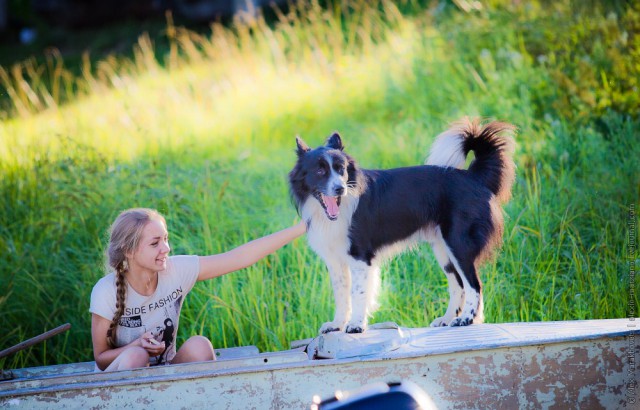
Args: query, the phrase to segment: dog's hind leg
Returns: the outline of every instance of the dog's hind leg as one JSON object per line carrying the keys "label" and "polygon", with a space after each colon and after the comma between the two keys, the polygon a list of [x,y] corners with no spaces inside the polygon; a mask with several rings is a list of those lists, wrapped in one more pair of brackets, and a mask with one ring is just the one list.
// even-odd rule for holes
{"label": "dog's hind leg", "polygon": [[457,259],[449,252],[449,255],[453,265],[460,274],[459,276],[462,281],[465,294],[465,301],[462,311],[459,316],[453,319],[448,326],[466,326],[474,323],[477,324],[483,323],[484,319],[482,293],[482,286],[480,281],[473,261],[465,260],[461,261]]}
{"label": "dog's hind leg", "polygon": [[347,324],[345,330],[348,333],[361,333],[365,331],[367,327],[368,317],[371,312],[370,309],[376,305],[376,296],[378,292],[379,284],[379,279],[374,275],[379,275],[381,270],[376,266],[370,266],[361,261],[354,261],[350,265],[352,284],[351,290],[352,312],[351,320]]}
{"label": "dog's hind leg", "polygon": [[334,321],[324,323],[320,329],[320,333],[327,333],[342,330],[351,316],[352,307],[351,294],[351,277],[348,265],[337,263],[327,263],[333,289],[335,304]]}
{"label": "dog's hind leg", "polygon": [[447,253],[446,246],[442,238],[439,234],[438,237],[432,244],[433,251],[439,264],[443,270],[447,278],[449,291],[449,303],[445,315],[434,320],[430,325],[432,327],[448,326],[450,322],[462,312],[465,296],[462,279],[456,270]]}

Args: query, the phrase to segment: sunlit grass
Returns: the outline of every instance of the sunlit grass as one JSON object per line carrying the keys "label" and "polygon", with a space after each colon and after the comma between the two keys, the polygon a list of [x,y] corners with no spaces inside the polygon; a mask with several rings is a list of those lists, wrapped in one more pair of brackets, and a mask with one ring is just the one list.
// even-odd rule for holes
{"label": "sunlit grass", "polygon": [[[75,80],[76,88],[91,90],[69,104],[59,105],[46,91],[31,90],[19,98],[19,89],[29,88],[23,79],[15,78],[17,85],[9,86],[17,112],[30,117],[30,121],[12,120],[2,123],[0,157],[5,164],[15,164],[19,157],[45,155],[51,158],[68,155],[60,150],[60,137],[70,136],[76,142],[94,148],[107,157],[129,160],[160,147],[172,149],[187,142],[229,139],[234,143],[252,141],[245,139],[276,121],[296,116],[319,118],[336,111],[347,114],[381,98],[389,80],[404,84],[411,76],[418,31],[403,19],[389,2],[385,7],[391,14],[362,13],[367,31],[354,38],[344,37],[337,20],[321,10],[311,11],[301,8],[275,29],[271,28],[261,19],[249,26],[239,25],[232,29],[216,25],[210,38],[204,38],[182,29],[171,28],[175,50],[164,65],[155,59],[151,41],[145,36],[141,36],[134,61],[121,61],[113,58],[98,64],[98,75],[90,74],[90,67],[86,67],[84,77]],[[43,110],[33,118],[21,106],[30,106],[32,110]],[[23,70],[37,77],[31,61]],[[257,34],[249,35],[249,29]]]}
{"label": "sunlit grass", "polygon": [[[391,2],[360,2],[350,8],[298,6],[272,27],[261,20],[231,28],[215,25],[210,36],[198,35],[168,23],[169,53],[158,58],[151,40],[143,35],[131,60],[113,57],[91,66],[87,58],[79,76],[72,78],[59,57],[50,58],[51,72],[29,64],[0,72],[0,81],[11,94],[13,107],[0,121],[0,302],[3,347],[65,322],[73,323],[70,335],[0,362],[5,367],[91,359],[88,305],[91,288],[102,274],[106,229],[120,210],[134,206],[155,207],[167,216],[174,254],[204,254],[222,252],[254,238],[295,223],[297,217],[289,199],[286,176],[294,161],[294,138],[298,133],[311,145],[320,145],[333,130],[341,132],[349,152],[366,168],[381,168],[422,164],[433,139],[451,121],[465,115],[495,117],[518,125],[517,178],[512,202],[505,207],[506,225],[502,252],[482,269],[487,322],[625,317],[627,311],[628,277],[624,260],[626,216],[629,204],[638,202],[637,156],[638,119],[624,111],[596,112],[585,121],[582,103],[559,105],[569,93],[554,83],[558,66],[574,64],[573,56],[557,54],[555,67],[537,54],[549,50],[535,48],[523,38],[560,30],[556,25],[545,25],[545,8],[512,5],[465,12],[452,7],[433,7],[403,15]],[[197,285],[186,301],[181,320],[180,340],[197,333],[210,337],[216,347],[256,344],[262,350],[284,350],[291,341],[314,336],[319,326],[333,315],[333,297],[324,265],[301,239],[244,271]],[[445,311],[448,298],[445,279],[426,246],[395,259],[383,271],[382,304],[372,321],[394,321],[404,326],[424,326]],[[557,9],[572,18],[563,1]],[[601,19],[598,9],[591,18]]]}

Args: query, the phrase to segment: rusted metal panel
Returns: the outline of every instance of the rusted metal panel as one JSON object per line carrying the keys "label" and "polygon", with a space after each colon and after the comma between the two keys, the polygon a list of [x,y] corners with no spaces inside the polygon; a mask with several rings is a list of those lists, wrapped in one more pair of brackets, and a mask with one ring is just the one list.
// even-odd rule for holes
{"label": "rusted metal panel", "polygon": [[[428,393],[439,408],[453,409],[492,408],[510,409],[523,408],[597,408],[618,409],[628,403],[622,390],[627,380],[638,380],[639,375],[637,370],[629,376],[629,366],[618,359],[625,356],[628,346],[624,337],[613,340],[592,342],[588,341],[540,346],[528,346],[430,356],[419,358],[393,360],[393,366],[385,361],[371,361],[353,362],[342,365],[329,382],[319,386],[317,381],[332,376],[323,369],[314,368],[293,377],[299,381],[296,386],[289,389],[288,396],[295,391],[302,393],[297,401],[287,401],[294,408],[300,408],[308,403],[314,393],[326,398],[337,389],[349,390],[376,381],[393,382],[408,380],[414,382]],[[289,375],[280,372],[282,382],[276,386],[285,388]],[[545,362],[545,367],[536,367]]]}
{"label": "rusted metal panel", "polygon": [[[95,368],[95,362],[85,362],[57,365],[18,369],[12,371],[14,378],[32,378],[46,376],[94,372]],[[255,356],[260,353],[257,347],[253,346],[245,346],[241,347],[237,347],[218,349],[215,350],[217,359],[235,359]],[[0,385],[0,392],[2,388]]]}
{"label": "rusted metal panel", "polygon": [[10,383],[0,383],[0,397],[4,394],[29,394],[33,391],[48,389],[49,390],[72,390],[85,384],[110,385],[145,384],[149,381],[168,381],[180,379],[191,379],[196,378],[201,374],[213,374],[229,369],[257,370],[266,366],[280,365],[307,361],[307,355],[301,351],[288,351],[284,352],[265,353],[243,358],[211,361],[134,369],[116,372],[87,372],[35,378],[29,378],[16,380]]}
{"label": "rusted metal panel", "polygon": [[[568,408],[640,408],[631,399],[629,383],[639,381],[640,374],[634,360],[640,353],[640,343],[636,343],[637,330],[627,326],[628,320],[610,321],[562,322],[547,324],[517,324],[481,325],[458,329],[408,329],[414,337],[401,347],[394,346],[392,351],[342,359],[306,360],[306,354],[299,351],[260,355],[253,361],[232,360],[165,367],[164,373],[152,368],[102,374],[103,380],[83,373],[72,380],[68,376],[46,377],[38,383],[24,381],[0,382],[0,406],[10,408],[47,408],[66,405],[79,408],[166,407],[174,408],[271,409],[308,408],[314,395],[329,397],[337,390],[351,390],[375,382],[395,382],[410,380],[425,390],[439,408],[456,409],[491,408],[553,409]],[[260,362],[260,358],[268,358],[268,363]]]}

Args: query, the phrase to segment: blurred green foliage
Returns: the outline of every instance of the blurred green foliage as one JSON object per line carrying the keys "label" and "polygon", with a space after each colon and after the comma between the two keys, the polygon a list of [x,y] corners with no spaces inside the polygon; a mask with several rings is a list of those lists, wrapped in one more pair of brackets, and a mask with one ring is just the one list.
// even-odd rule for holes
{"label": "blurred green foliage", "polygon": [[[490,1],[486,9],[468,13],[455,13],[450,20],[442,23],[452,32],[451,39],[458,38],[456,44],[464,46],[467,52],[461,55],[473,58],[473,48],[484,48],[495,51],[504,50],[506,45],[515,46],[524,58],[531,58],[549,74],[541,80],[533,90],[539,116],[549,113],[568,120],[587,121],[600,116],[609,110],[636,116],[640,113],[640,1]],[[502,53],[505,58],[514,57],[508,53]]]}

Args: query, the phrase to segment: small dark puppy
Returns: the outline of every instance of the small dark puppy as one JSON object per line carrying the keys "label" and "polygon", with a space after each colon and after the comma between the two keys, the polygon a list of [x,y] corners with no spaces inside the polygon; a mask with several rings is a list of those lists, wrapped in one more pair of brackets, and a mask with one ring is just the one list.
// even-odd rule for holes
{"label": "small dark puppy", "polygon": [[[296,138],[298,160],[289,176],[292,196],[302,217],[308,224],[308,241],[313,250],[324,259],[331,277],[336,305],[334,320],[323,325],[319,332],[344,331],[357,334],[366,330],[368,317],[377,308],[377,296],[380,285],[380,265],[396,254],[420,242],[429,242],[440,265],[448,278],[450,301],[445,315],[433,321],[430,326],[463,326],[484,321],[481,285],[477,271],[478,266],[501,242],[503,223],[501,204],[508,202],[515,175],[512,157],[514,148],[513,135],[515,127],[507,123],[491,122],[485,125],[465,118],[440,135],[434,143],[426,165],[384,170],[360,169],[352,157],[345,153],[341,137],[336,133],[329,137],[325,145],[311,150],[300,138]],[[475,158],[467,170],[461,169],[470,150],[475,152]]]}

